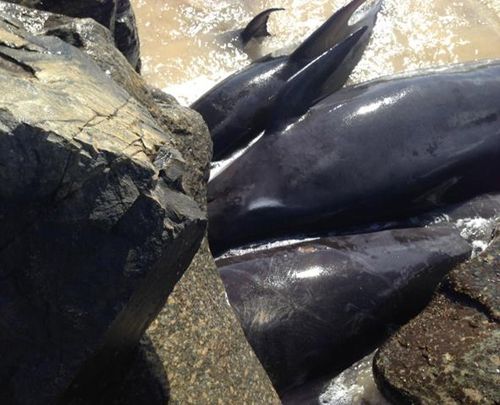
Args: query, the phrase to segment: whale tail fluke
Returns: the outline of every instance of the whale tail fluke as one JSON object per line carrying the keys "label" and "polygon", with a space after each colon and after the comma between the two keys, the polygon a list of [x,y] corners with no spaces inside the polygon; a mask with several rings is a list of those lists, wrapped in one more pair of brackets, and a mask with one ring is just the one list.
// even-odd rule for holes
{"label": "whale tail fluke", "polygon": [[268,32],[267,25],[271,13],[284,10],[284,8],[270,8],[260,13],[254,17],[241,33],[240,36],[243,45],[245,45],[252,39],[261,37],[270,36],[270,33]]}
{"label": "whale tail fluke", "polygon": [[376,21],[376,17],[381,7],[382,0],[375,0],[370,7],[357,22],[351,25],[349,23],[353,15],[367,0],[353,0],[349,3],[340,9],[334,14],[321,26],[308,37],[290,56],[290,61],[294,63],[308,63],[341,42],[346,38],[364,26],[368,26],[368,36],[370,35]]}
{"label": "whale tail fluke", "polygon": [[353,54],[357,54],[361,42],[366,41],[366,33],[369,27],[363,26],[343,41],[322,54],[289,79],[276,97],[273,106],[271,124],[266,128],[266,132],[273,132],[287,124],[291,118],[296,118],[304,114],[311,106],[341,87],[352,69],[346,69],[346,65],[350,68]]}

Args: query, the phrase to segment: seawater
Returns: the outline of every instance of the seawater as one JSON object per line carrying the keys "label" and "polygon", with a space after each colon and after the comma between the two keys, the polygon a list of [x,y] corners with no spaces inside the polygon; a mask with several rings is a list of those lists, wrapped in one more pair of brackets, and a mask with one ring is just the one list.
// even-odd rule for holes
{"label": "seawater", "polygon": [[[132,0],[138,21],[144,67],[143,74],[149,82],[177,97],[182,104],[189,104],[220,80],[249,64],[255,58],[282,48],[293,48],[327,19],[333,12],[347,2],[341,0]],[[361,62],[352,75],[351,82],[359,82],[390,74],[422,68],[480,59],[500,58],[500,0],[385,0],[370,44]],[[243,50],[237,40],[235,31],[244,27],[258,12],[271,7],[282,7],[287,10],[274,13],[270,18],[269,27],[272,37],[266,38],[261,45]]]}

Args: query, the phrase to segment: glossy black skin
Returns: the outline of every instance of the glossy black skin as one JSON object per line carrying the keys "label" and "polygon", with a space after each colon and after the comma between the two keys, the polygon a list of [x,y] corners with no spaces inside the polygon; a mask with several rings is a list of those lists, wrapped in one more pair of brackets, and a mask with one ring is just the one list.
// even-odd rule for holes
{"label": "glossy black skin", "polygon": [[471,248],[452,227],[433,227],[395,230],[323,239],[219,261],[220,271],[230,302],[240,321],[247,338],[272,380],[281,396],[288,390],[324,373],[339,372],[372,351],[396,326],[406,322],[425,306],[442,277],[454,266],[469,257]]}
{"label": "glossy black skin", "polygon": [[412,77],[380,80],[341,90],[315,105],[301,118],[293,122],[277,123],[279,130],[265,135],[208,185],[209,238],[212,251],[217,254],[231,247],[268,238],[332,230],[379,221],[396,220],[447,204],[462,201],[484,192],[499,191],[500,185],[500,61],[481,64],[468,65]]}
{"label": "glossy black skin", "polygon": [[329,91],[334,91],[342,86],[361,57],[368,43],[379,6],[375,7],[365,18],[351,26],[346,25],[345,19],[367,0],[353,0],[349,5],[340,10],[316,31],[291,55],[277,57],[267,56],[255,62],[246,68],[230,76],[210,90],[190,106],[202,115],[208,125],[213,141],[213,160],[217,161],[227,157],[233,152],[242,147],[264,130],[268,121],[274,98],[284,86],[287,80],[324,52],[339,43],[366,23],[369,27],[359,42],[354,48],[350,57],[346,60],[342,71],[335,75],[328,84]]}
{"label": "glossy black skin", "polygon": [[239,35],[243,45],[246,45],[251,39],[255,39],[267,36],[271,36],[267,29],[267,24],[271,13],[284,10],[283,8],[271,8],[263,11],[253,18],[245,28]]}
{"label": "glossy black skin", "polygon": [[213,160],[220,160],[262,131],[265,126],[272,98],[283,86],[290,76],[297,72],[301,66],[294,64],[289,64],[286,56],[276,58],[266,57],[253,63],[248,67],[227,78],[208,93],[195,102],[191,107],[202,115],[210,130],[213,143]]}

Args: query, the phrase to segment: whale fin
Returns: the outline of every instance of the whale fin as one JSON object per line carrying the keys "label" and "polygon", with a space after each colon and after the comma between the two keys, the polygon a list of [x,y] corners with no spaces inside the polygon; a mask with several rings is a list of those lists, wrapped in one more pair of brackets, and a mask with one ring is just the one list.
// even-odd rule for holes
{"label": "whale fin", "polygon": [[357,9],[364,4],[367,0],[353,0],[349,3],[340,9],[334,14],[321,26],[308,37],[290,56],[289,60],[295,63],[307,62],[316,58],[359,29],[360,27],[365,26],[372,28],[375,22],[377,14],[381,7],[382,0],[376,0],[362,18],[353,25],[349,25],[349,21]]}
{"label": "whale fin", "polygon": [[[273,101],[273,107],[270,116],[272,120],[270,125],[266,128],[266,132],[274,132],[288,123],[290,118],[295,118],[304,114],[310,107],[342,86],[347,78],[344,65],[356,51],[359,44],[365,37],[368,27],[364,26],[349,36],[342,42],[331,48],[315,59],[289,79]],[[325,87],[326,82],[330,85]]]}
{"label": "whale fin", "polygon": [[241,33],[240,36],[243,45],[246,45],[252,38],[256,38],[261,37],[270,36],[270,33],[268,32],[267,25],[269,18],[270,14],[276,11],[284,10],[284,8],[270,8],[260,13],[251,20],[250,22]]}
{"label": "whale fin", "polygon": [[337,70],[325,82],[322,91],[325,97],[329,95],[340,88],[348,79],[350,75],[361,59],[365,50],[369,43],[375,25],[377,20],[377,16],[383,0],[377,0],[374,4],[363,16],[361,19],[352,26],[353,32],[357,32],[366,27],[366,29],[358,41],[358,42],[353,45],[352,49]]}

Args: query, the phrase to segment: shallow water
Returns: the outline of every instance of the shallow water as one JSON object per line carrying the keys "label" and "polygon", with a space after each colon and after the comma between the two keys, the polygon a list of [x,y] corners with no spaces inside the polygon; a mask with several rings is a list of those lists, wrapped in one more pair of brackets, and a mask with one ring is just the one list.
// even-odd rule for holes
{"label": "shallow water", "polygon": [[[137,16],[142,45],[143,73],[148,81],[172,94],[185,104],[193,101],[221,79],[247,65],[255,57],[285,47],[295,46],[347,1],[341,0],[132,0]],[[465,61],[500,57],[500,0],[422,0],[416,1],[385,0],[371,43],[352,77],[352,81],[358,82],[398,72]],[[246,53],[239,45],[234,31],[243,27],[257,12],[272,7],[285,7],[285,11],[274,13],[270,20],[270,31],[274,36],[265,39],[261,46],[249,46]]]}

